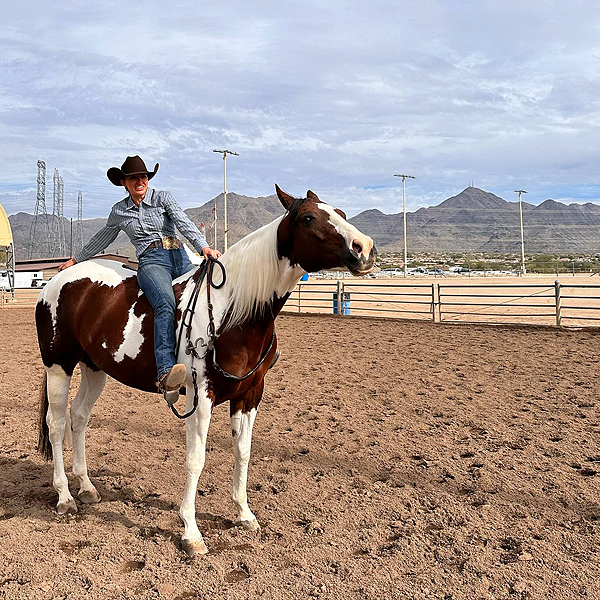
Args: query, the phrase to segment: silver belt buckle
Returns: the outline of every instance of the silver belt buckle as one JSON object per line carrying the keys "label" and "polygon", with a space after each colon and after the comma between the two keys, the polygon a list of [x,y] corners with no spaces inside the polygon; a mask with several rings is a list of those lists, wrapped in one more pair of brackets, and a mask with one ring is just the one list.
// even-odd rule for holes
{"label": "silver belt buckle", "polygon": [[179,249],[180,247],[180,240],[176,237],[170,236],[166,236],[162,238],[163,248],[169,250]]}

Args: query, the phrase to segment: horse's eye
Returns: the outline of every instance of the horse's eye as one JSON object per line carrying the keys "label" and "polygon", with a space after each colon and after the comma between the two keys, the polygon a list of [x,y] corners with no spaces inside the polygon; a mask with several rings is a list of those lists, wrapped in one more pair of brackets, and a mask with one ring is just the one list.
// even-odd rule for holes
{"label": "horse's eye", "polygon": [[308,225],[313,221],[315,217],[312,215],[308,214],[302,217],[302,222],[304,225]]}

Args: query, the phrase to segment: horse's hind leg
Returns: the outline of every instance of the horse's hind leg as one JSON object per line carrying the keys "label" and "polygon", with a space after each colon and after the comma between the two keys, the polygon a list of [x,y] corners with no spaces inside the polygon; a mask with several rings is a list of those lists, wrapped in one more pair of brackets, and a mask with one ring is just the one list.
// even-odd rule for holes
{"label": "horse's hind leg", "polygon": [[94,404],[102,392],[106,383],[107,375],[102,371],[95,371],[83,363],[80,363],[81,375],[81,384],[71,407],[71,420],[73,432],[73,474],[78,479],[80,486],[78,497],[81,502],[91,504],[99,502],[101,498],[96,489],[89,479],[86,460],[85,445],[85,433]]}
{"label": "horse's hind leg", "polygon": [[48,433],[52,447],[53,463],[54,467],[53,478],[53,485],[59,496],[57,507],[58,514],[77,513],[77,507],[68,487],[68,482],[65,472],[63,454],[63,444],[67,420],[66,415],[71,375],[65,372],[60,365],[54,365],[46,369],[47,373],[47,381],[48,409],[46,416],[46,420],[48,427]]}

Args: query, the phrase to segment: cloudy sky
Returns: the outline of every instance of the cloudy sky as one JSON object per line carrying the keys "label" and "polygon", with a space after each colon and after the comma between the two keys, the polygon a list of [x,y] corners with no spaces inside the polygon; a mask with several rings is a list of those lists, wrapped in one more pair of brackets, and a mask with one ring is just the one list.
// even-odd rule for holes
{"label": "cloudy sky", "polygon": [[351,215],[372,207],[392,214],[401,208],[401,182],[393,173],[410,173],[417,178],[406,185],[408,210],[436,204],[471,184],[513,201],[517,187],[529,190],[527,200],[536,204],[548,198],[569,202],[600,201],[600,10],[596,1],[508,0],[367,1],[317,0],[203,2],[196,0],[85,3],[66,0],[56,3],[23,0],[3,6],[3,25],[0,32],[0,200],[9,214],[35,211],[36,160],[44,159],[48,168],[47,206],[52,211],[52,174],[57,167],[65,181],[65,216],[76,216],[77,190],[84,192],[84,217],[105,216],[122,194],[105,178],[108,167],[120,165],[127,154],[140,154],[149,165],[161,164],[154,186],[172,191],[184,207],[199,206],[222,191],[222,161],[213,148],[229,148],[241,154],[228,160],[228,190],[252,196],[272,194],[275,182],[296,196],[310,188]]}

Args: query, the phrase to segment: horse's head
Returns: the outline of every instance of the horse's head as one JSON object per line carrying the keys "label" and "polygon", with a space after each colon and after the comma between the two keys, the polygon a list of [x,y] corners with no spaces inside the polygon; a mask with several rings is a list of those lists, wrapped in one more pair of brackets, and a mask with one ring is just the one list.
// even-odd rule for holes
{"label": "horse's head", "polygon": [[300,265],[305,271],[310,272],[326,269],[347,267],[354,275],[362,275],[372,270],[377,253],[371,238],[365,235],[347,221],[344,213],[320,201],[316,194],[309,190],[306,198],[302,199],[292,197],[276,186],[277,196],[287,212],[279,226],[278,233],[278,250],[280,257],[287,257],[292,265]]}

